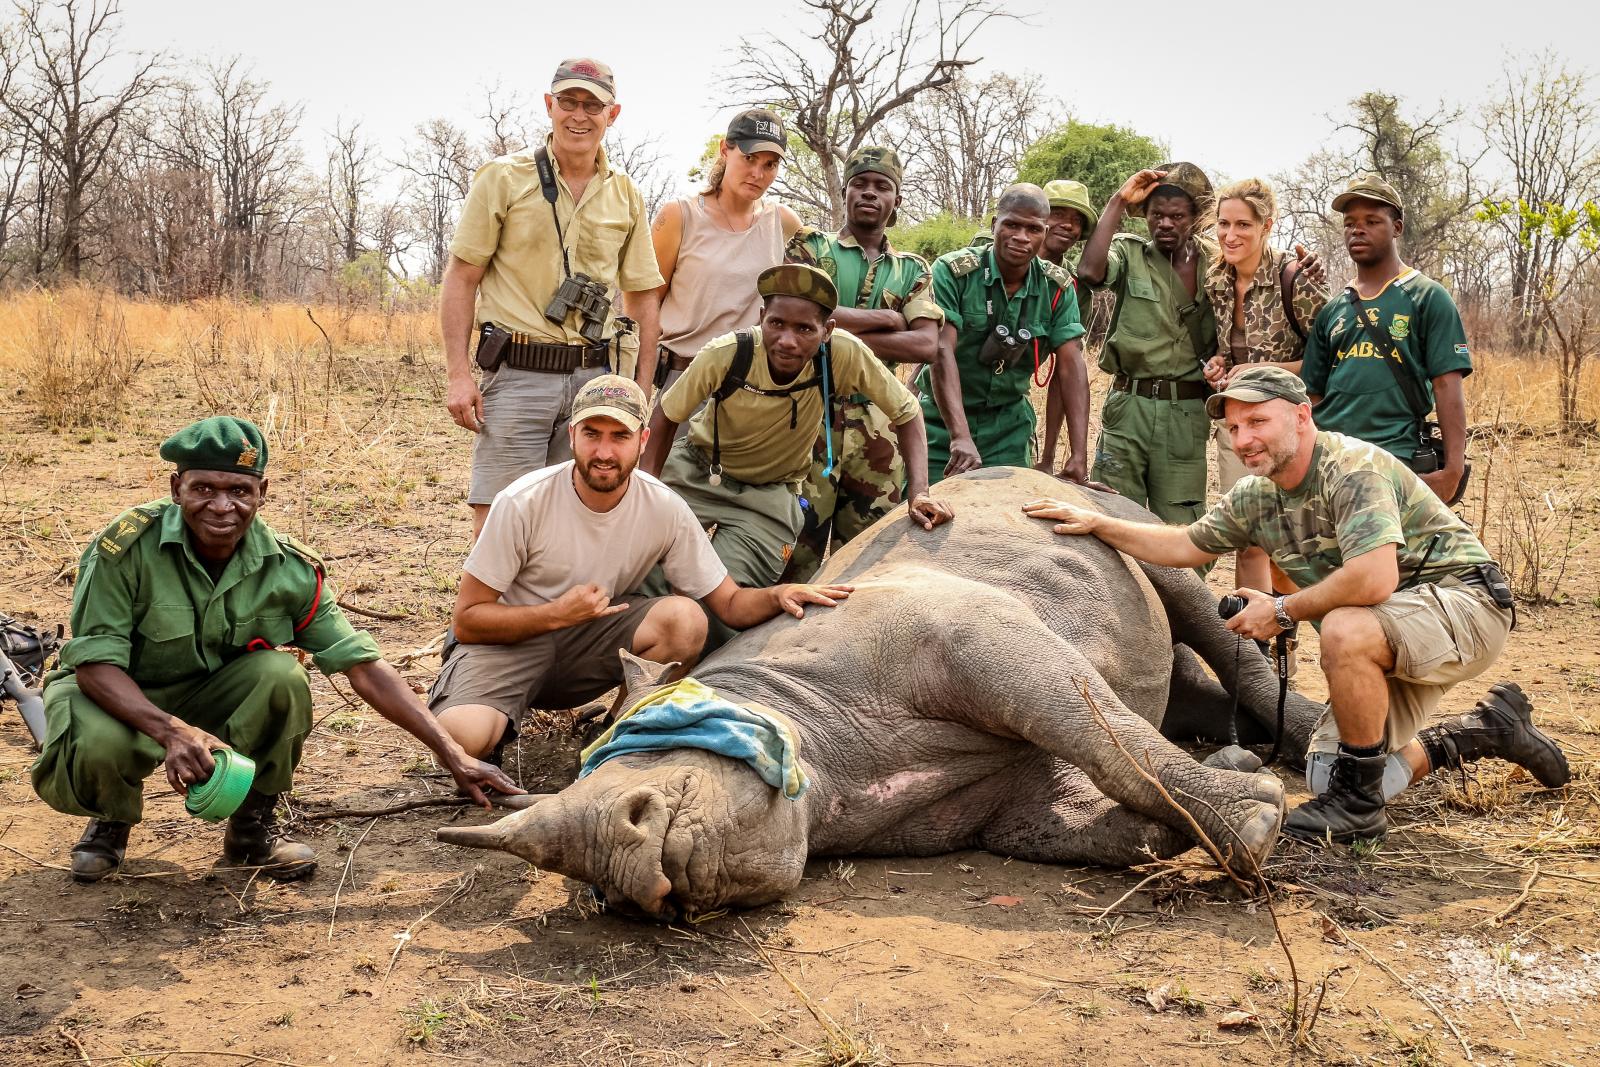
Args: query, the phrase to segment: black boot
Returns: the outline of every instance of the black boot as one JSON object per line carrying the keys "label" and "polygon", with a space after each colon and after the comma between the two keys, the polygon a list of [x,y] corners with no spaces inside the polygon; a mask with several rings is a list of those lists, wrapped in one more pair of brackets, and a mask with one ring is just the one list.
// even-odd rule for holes
{"label": "black boot", "polygon": [[1479,700],[1473,711],[1446,720],[1419,733],[1416,738],[1424,748],[1433,770],[1449,770],[1485,757],[1497,757],[1524,768],[1546,788],[1556,788],[1567,784],[1571,777],[1568,762],[1559,746],[1531,723],[1531,703],[1517,683],[1502,683],[1494,686],[1487,697]]}
{"label": "black boot", "polygon": [[73,878],[80,883],[94,883],[118,871],[123,863],[130,829],[130,823],[96,819],[90,819],[82,836],[71,851],[71,867]]}
{"label": "black boot", "polygon": [[224,840],[223,859],[227,866],[259,866],[267,877],[277,881],[292,881],[310,876],[317,869],[313,850],[308,846],[280,836],[276,820],[276,795],[264,795],[252,789],[234,815],[230,817]]}
{"label": "black boot", "polygon": [[1386,803],[1381,787],[1389,756],[1382,753],[1372,756],[1355,756],[1341,746],[1333,767],[1328,790],[1291,811],[1283,823],[1283,833],[1304,841],[1344,843],[1365,839],[1382,839],[1387,833]]}

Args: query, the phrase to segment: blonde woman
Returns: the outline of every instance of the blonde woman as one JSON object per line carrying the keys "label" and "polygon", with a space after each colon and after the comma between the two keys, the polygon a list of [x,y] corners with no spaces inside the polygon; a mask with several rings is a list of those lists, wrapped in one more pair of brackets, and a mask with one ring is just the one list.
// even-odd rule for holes
{"label": "blonde woman", "polygon": [[[1216,318],[1219,350],[1206,366],[1205,376],[1215,389],[1222,390],[1237,367],[1268,362],[1299,375],[1307,334],[1317,313],[1328,300],[1328,286],[1321,266],[1297,244],[1292,255],[1272,248],[1268,242],[1278,209],[1272,187],[1261,179],[1251,178],[1230,183],[1218,191],[1214,210],[1218,253],[1204,284]],[[1239,552],[1236,561],[1236,585],[1270,592],[1272,583],[1266,554],[1256,547]],[[1247,472],[1233,451],[1225,427],[1218,423],[1214,431],[1221,491],[1225,495]]]}
{"label": "blonde woman", "polygon": [[786,155],[787,131],[781,119],[769,110],[751,109],[736,115],[721,141],[704,191],[699,195],[663,205],[652,225],[651,237],[662,277],[659,353],[641,353],[640,381],[648,381],[652,365],[658,388],[669,386],[707,342],[759,321],[761,308],[755,280],[761,271],[784,262],[786,244],[802,223],[794,211],[765,198]]}

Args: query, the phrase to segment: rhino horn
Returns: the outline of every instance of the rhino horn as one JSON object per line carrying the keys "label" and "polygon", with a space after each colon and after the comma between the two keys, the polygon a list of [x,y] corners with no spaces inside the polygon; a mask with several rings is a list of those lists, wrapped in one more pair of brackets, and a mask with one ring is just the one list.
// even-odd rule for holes
{"label": "rhino horn", "polygon": [[521,857],[534,866],[580,876],[577,872],[569,871],[561,859],[567,853],[562,841],[565,824],[559,805],[549,801],[556,793],[529,799],[538,802],[488,824],[473,826],[445,826],[436,830],[436,838],[444,843],[465,847],[506,851]]}

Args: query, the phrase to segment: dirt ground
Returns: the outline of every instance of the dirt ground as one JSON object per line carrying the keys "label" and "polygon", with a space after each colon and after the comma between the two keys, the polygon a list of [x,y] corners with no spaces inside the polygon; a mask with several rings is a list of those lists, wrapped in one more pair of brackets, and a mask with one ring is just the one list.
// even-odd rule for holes
{"label": "dirt ground", "polygon": [[[503,855],[468,853],[433,842],[436,825],[482,816],[444,806],[385,817],[340,815],[449,793],[421,746],[316,674],[317,716],[290,805],[322,865],[313,881],[280,887],[241,871],[214,869],[221,831],[188,817],[158,774],[146,784],[146,821],[134,830],[124,875],[93,886],[74,886],[63,868],[82,821],[52,812],[30,791],[28,736],[13,709],[0,710],[0,1064],[369,1064],[439,1062],[540,1064],[815,1063],[978,1064],[1455,1063],[1585,1064],[1600,1058],[1600,833],[1596,829],[1596,736],[1600,731],[1600,511],[1591,481],[1600,449],[1528,432],[1505,407],[1524,371],[1508,360],[1472,392],[1473,420],[1495,419],[1500,433],[1473,446],[1491,490],[1466,508],[1496,552],[1517,557],[1521,586],[1559,592],[1554,602],[1528,602],[1496,677],[1519,680],[1535,699],[1537,719],[1569,748],[1578,780],[1553,793],[1500,766],[1411,789],[1391,810],[1396,827],[1382,847],[1358,853],[1283,846],[1270,866],[1271,900],[1245,900],[1195,852],[1167,868],[1127,873],[1029,864],[975,852],[930,859],[817,860],[785,903],[671,927],[599,914],[578,887]],[[274,474],[265,519],[325,551],[344,602],[378,615],[364,622],[417,687],[430,681],[438,657],[418,654],[442,632],[467,537],[464,495],[468,440],[445,420],[436,368],[378,349],[315,363],[312,351],[249,367],[165,359],[144,368],[127,412],[100,429],[49,431],[20,387],[0,394],[0,610],[52,624],[66,621],[78,549],[120,509],[165,493],[156,443],[217,403],[274,423]],[[560,715],[527,732],[513,769],[531,791],[556,789],[569,777],[574,744]],[[1316,696],[1323,685],[1309,641],[1297,684]],[[1453,711],[1477,697],[1477,685],[1459,691]],[[1295,802],[1304,782],[1283,771]]]}

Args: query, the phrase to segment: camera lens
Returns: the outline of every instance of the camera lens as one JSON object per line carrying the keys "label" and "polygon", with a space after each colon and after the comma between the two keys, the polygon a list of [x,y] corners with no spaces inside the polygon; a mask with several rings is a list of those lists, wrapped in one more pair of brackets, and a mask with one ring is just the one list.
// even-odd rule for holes
{"label": "camera lens", "polygon": [[1232,594],[1221,597],[1218,603],[1218,612],[1220,617],[1225,620],[1231,619],[1241,613],[1247,607],[1247,601],[1244,597]]}

